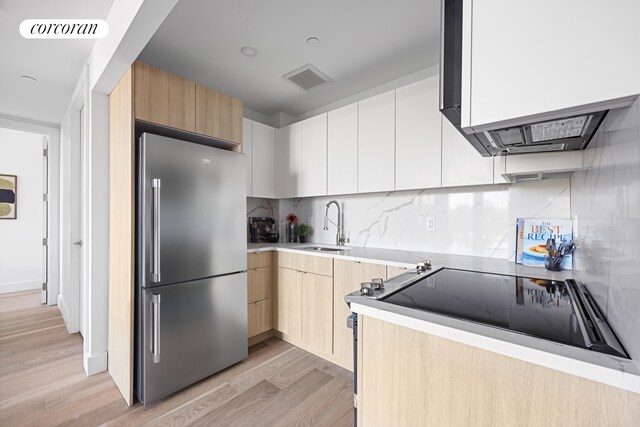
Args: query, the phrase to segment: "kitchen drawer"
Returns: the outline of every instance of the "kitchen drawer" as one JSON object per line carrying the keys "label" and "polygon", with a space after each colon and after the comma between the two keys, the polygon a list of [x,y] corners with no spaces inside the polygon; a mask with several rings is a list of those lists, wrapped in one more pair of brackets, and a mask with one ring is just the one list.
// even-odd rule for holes
{"label": "kitchen drawer", "polygon": [[272,299],[266,299],[248,304],[248,334],[249,338],[260,334],[272,329]]}
{"label": "kitchen drawer", "polygon": [[258,301],[271,298],[272,296],[273,274],[273,267],[260,267],[260,268],[248,270],[248,303],[252,303]]}
{"label": "kitchen drawer", "polygon": [[273,253],[271,250],[266,252],[262,252],[250,253],[247,255],[248,259],[247,261],[248,269],[253,269],[272,266]]}
{"label": "kitchen drawer", "polygon": [[331,258],[317,256],[296,254],[287,252],[279,252],[276,254],[278,267],[286,268],[300,271],[332,277],[333,275],[333,259]]}

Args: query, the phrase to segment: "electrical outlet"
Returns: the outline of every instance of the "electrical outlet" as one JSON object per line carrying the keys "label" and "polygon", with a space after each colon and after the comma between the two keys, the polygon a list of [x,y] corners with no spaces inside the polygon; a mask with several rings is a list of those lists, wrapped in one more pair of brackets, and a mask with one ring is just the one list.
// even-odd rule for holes
{"label": "electrical outlet", "polygon": [[435,218],[431,217],[427,217],[426,220],[426,225],[427,231],[435,231]]}

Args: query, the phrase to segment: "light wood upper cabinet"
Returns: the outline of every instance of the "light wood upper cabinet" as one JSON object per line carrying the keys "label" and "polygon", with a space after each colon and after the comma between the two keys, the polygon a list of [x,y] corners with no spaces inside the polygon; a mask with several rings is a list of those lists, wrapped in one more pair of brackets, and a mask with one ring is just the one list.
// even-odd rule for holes
{"label": "light wood upper cabinet", "polygon": [[276,198],[276,179],[277,175],[276,168],[276,129],[258,122],[253,121],[252,126],[252,131],[253,139],[252,144],[253,150],[252,197]]}
{"label": "light wood upper cabinet", "polygon": [[303,272],[300,273],[301,281],[302,328],[301,339],[304,344],[313,349],[330,356],[332,352],[333,318],[333,280],[329,277]]}
{"label": "light wood upper cabinet", "polygon": [[196,133],[231,142],[238,144],[242,144],[242,101],[196,83],[195,102],[196,109],[195,130]]}
{"label": "light wood upper cabinet", "polygon": [[448,120],[442,117],[442,187],[479,185],[488,184],[493,184],[494,180],[494,159],[490,157],[482,157],[477,151],[453,126]]}
{"label": "light wood upper cabinet", "polygon": [[351,194],[357,193],[358,189],[358,104],[356,103],[328,112],[327,159],[327,191],[328,195]]}
{"label": "light wood upper cabinet", "polygon": [[253,196],[252,186],[253,166],[253,151],[252,140],[253,138],[252,133],[253,121],[244,117],[242,120],[243,128],[243,135],[242,152],[246,157],[246,188],[247,196]]}
{"label": "light wood upper cabinet", "polygon": [[396,179],[395,190],[433,188],[441,186],[441,148],[442,144],[441,125],[441,114],[439,110],[439,77],[435,76],[400,88],[396,90],[396,126],[395,167]]}
{"label": "light wood upper cabinet", "polygon": [[281,198],[289,198],[298,197],[301,193],[301,152],[302,128],[301,123],[296,123],[278,130],[278,161],[277,165],[278,173],[278,196]]}
{"label": "light wood upper cabinet", "polygon": [[302,127],[301,132],[301,196],[304,197],[327,195],[327,113],[304,120],[300,123]]}
{"label": "light wood upper cabinet", "polygon": [[333,349],[334,361],[346,369],[353,370],[353,337],[352,330],[347,328],[347,318],[351,313],[344,299],[345,295],[360,289],[361,282],[369,281],[373,278],[386,278],[386,267],[382,265],[335,259],[334,264],[334,302],[333,300],[334,314],[333,332],[334,338]]}
{"label": "light wood upper cabinet", "polygon": [[195,131],[195,82],[186,79],[139,61],[134,64],[134,90],[135,118],[153,123],[193,132]]}
{"label": "light wood upper cabinet", "polygon": [[358,127],[359,131],[358,142],[358,192],[362,193],[371,192],[394,191],[395,170],[395,90],[384,93],[359,102],[359,118]]}

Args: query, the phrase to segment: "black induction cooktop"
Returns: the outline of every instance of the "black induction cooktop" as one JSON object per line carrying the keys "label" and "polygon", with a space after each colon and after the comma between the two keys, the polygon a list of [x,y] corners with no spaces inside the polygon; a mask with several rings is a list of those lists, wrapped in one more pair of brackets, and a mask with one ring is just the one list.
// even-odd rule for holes
{"label": "black induction cooktop", "polygon": [[[598,316],[603,319],[596,307],[586,307],[581,301],[581,290],[573,281],[560,281],[444,268],[414,282],[401,290],[381,299],[386,303],[434,313],[575,346],[619,355],[625,357],[624,351],[611,351],[610,346],[600,345],[605,341],[603,334],[597,326]],[[591,322],[589,314],[596,318]]]}

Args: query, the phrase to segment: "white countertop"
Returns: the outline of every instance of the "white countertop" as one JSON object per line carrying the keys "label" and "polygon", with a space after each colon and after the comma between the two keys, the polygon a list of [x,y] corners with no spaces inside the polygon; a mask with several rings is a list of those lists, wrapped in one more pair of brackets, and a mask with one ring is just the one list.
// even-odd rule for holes
{"label": "white countertop", "polygon": [[[352,311],[402,326],[501,354],[634,392],[640,393],[640,366],[638,362],[546,340],[540,339],[427,312],[423,312],[368,299],[351,305]],[[505,260],[488,258],[375,248],[347,247],[345,252],[339,254],[306,250],[301,248],[312,246],[331,246],[311,243],[248,243],[248,252],[280,251],[411,268],[421,261],[430,260],[434,266],[504,274],[527,276],[557,280],[572,278],[572,271],[550,272],[543,268],[527,267]]]}

